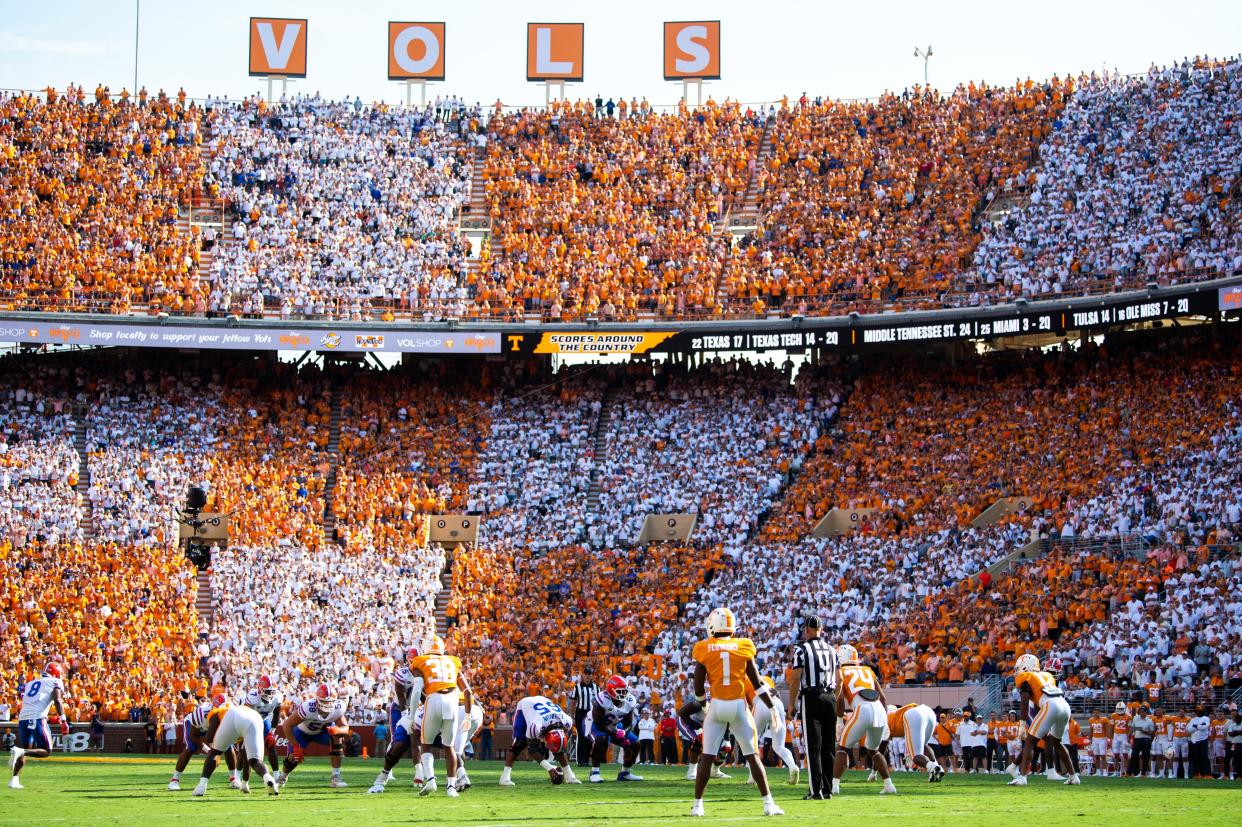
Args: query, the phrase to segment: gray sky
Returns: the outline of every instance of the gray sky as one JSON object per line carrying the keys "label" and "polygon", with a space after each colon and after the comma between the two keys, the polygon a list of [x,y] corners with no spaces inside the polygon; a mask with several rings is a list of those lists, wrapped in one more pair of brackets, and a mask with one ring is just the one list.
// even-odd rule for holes
{"label": "gray sky", "polygon": [[[429,98],[438,92],[490,103],[498,98],[511,105],[542,103],[543,87],[525,81],[525,22],[585,22],[585,83],[568,87],[567,96],[646,96],[655,104],[675,102],[681,87],[661,79],[661,23],[667,20],[722,20],[722,79],[706,85],[705,94],[754,102],[807,92],[841,98],[868,97],[921,82],[923,65],[912,53],[915,45],[932,46],[931,83],[944,90],[971,79],[1005,85],[1021,78],[1109,67],[1130,73],[1199,53],[1221,58],[1237,53],[1242,39],[1242,2],[1094,2],[1049,0],[1037,3],[967,2],[928,3],[899,0],[877,3],[640,0],[612,3],[462,1],[438,4],[328,0],[215,0],[205,5],[146,0],[142,4],[138,79],[151,90],[184,87],[194,97],[225,94],[234,97],[261,90],[262,81],[247,76],[248,17],[308,17],[308,77],[290,85],[290,91],[317,91],[329,96],[402,101],[405,87],[386,80],[386,22],[390,20],[446,21],[446,83],[429,86]],[[0,86],[8,88],[108,84],[115,91],[133,84],[134,2],[103,0],[0,0]]]}

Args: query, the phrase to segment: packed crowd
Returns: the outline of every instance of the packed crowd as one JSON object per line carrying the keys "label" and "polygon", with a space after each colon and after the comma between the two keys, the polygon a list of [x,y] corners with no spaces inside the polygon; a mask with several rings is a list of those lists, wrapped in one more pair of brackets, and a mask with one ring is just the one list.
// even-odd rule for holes
{"label": "packed crowd", "polygon": [[131,304],[194,295],[199,246],[195,238],[178,232],[178,206],[202,191],[203,172],[198,154],[202,112],[197,106],[160,97],[138,106],[137,101],[115,102],[101,93],[91,105],[78,90],[71,98],[49,90],[45,98],[26,93],[0,93],[0,215],[0,302],[9,308],[70,311],[125,312]]}
{"label": "packed crowd", "polygon": [[437,116],[436,109],[368,107],[301,96],[279,105],[251,99],[235,104],[214,102],[209,114],[210,176],[233,216],[232,239],[212,258],[207,309],[220,313],[235,310],[259,314],[265,306],[279,307],[283,316],[325,316],[362,320],[377,318],[399,305],[434,318],[465,313],[463,279],[468,248],[456,231],[456,213],[467,199],[473,149],[466,137],[482,130],[478,111],[462,112],[452,119]]}
{"label": "packed crowd", "polygon": [[[1029,497],[1031,506],[1022,518],[1045,532],[1058,533],[1074,523],[1069,519],[1106,481],[1159,466],[1186,451],[1206,448],[1227,417],[1229,402],[1236,398],[1238,347],[1233,341],[1191,335],[1152,341],[1116,338],[1100,348],[1091,344],[1050,354],[1026,352],[993,355],[956,365],[903,356],[877,362],[858,377],[832,435],[825,436],[762,533],[768,539],[790,540],[803,536],[833,507],[875,508],[867,521],[869,530],[882,534],[918,534],[966,525],[1002,496]],[[1188,368],[1172,374],[1162,368],[1167,358]],[[1083,451],[1086,445],[1114,445],[1113,451]]]}
{"label": "packed crowd", "polygon": [[501,114],[491,119],[485,173],[495,255],[486,260],[472,291],[480,314],[498,316],[536,312],[548,318],[630,318],[640,311],[670,314],[715,307],[715,281],[730,245],[717,228],[727,209],[744,195],[755,167],[762,127],[761,118],[733,103],[709,103],[693,112],[600,119],[588,101],[552,104],[547,110]]}
{"label": "packed crowd", "polygon": [[767,306],[819,310],[844,302],[916,304],[928,298],[936,300],[968,264],[979,238],[976,212],[988,191],[1000,182],[1024,172],[1074,90],[1074,80],[1054,78],[1043,84],[1028,81],[1007,89],[970,84],[945,97],[924,89],[862,102],[814,101],[781,110],[772,129],[772,153],[766,160],[762,202],[764,212],[759,230],[744,242],[744,253],[721,286],[731,307]]}
{"label": "packed crowd", "polygon": [[735,548],[744,541],[780,493],[789,474],[835,414],[841,397],[837,387],[816,388],[817,394],[796,394],[786,370],[736,360],[711,362],[692,373],[641,371],[626,382],[628,389],[616,399],[606,426],[606,452],[599,460],[600,492],[597,539],[607,544],[637,541],[647,514],[688,513],[697,515],[693,538],[706,544],[723,543]]}
{"label": "packed crowd", "polygon": [[965,270],[964,287],[998,299],[1021,295],[1055,294],[1095,283],[1106,289],[1150,281],[1179,281],[1185,273],[1232,274],[1242,269],[1242,235],[1239,231],[1239,159],[1242,149],[1242,64],[1195,60],[1151,70],[1141,77],[1095,76],[1082,83],[1039,149],[1040,164],[1013,187],[1029,192],[1029,203],[1021,206],[980,243],[974,255],[974,267]]}

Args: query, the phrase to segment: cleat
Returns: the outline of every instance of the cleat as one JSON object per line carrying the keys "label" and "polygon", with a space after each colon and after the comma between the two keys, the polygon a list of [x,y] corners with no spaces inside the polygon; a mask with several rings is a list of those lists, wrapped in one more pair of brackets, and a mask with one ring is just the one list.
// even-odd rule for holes
{"label": "cleat", "polygon": [[692,781],[696,780],[696,769],[693,765],[688,767],[686,775],[686,780]]}
{"label": "cleat", "polygon": [[377,783],[371,786],[367,791],[368,794],[383,794],[386,790],[385,785]]}
{"label": "cleat", "polygon": [[180,791],[181,789],[180,784],[178,779],[171,779],[167,786],[167,791]]}
{"label": "cleat", "polygon": [[248,781],[241,781],[238,786],[237,789],[244,794],[249,794],[251,791]]}
{"label": "cleat", "polygon": [[8,767],[11,772],[16,769],[17,761],[25,754],[25,750],[21,747],[13,746],[10,751],[10,755]]}
{"label": "cleat", "polygon": [[890,779],[885,779],[884,784],[879,794],[884,795],[889,795],[896,794],[898,792]]}
{"label": "cleat", "polygon": [[722,771],[717,766],[713,765],[712,770],[710,777],[714,779],[727,779],[731,777]]}
{"label": "cleat", "polygon": [[1051,782],[1063,782],[1068,779],[1054,770],[1048,770],[1046,773],[1047,780]]}
{"label": "cleat", "polygon": [[799,784],[800,776],[800,767],[789,768],[788,784],[792,786],[796,786]]}
{"label": "cleat", "polygon": [[644,778],[628,770],[623,770],[617,774],[617,781],[633,781],[640,782],[644,780]]}
{"label": "cleat", "polygon": [[1076,773],[1068,777],[1063,783],[1068,786],[1081,786],[1081,781],[1080,776]]}
{"label": "cleat", "polygon": [[781,816],[786,814],[778,805],[774,803],[765,803],[763,812],[764,816]]}
{"label": "cleat", "polygon": [[499,786],[506,787],[512,787],[516,786],[514,782],[510,779],[506,778],[502,778],[499,782]]}
{"label": "cleat", "polygon": [[17,776],[13,776],[10,780],[8,787],[10,789],[19,790],[24,788]]}
{"label": "cleat", "polygon": [[333,777],[329,782],[329,786],[333,788],[344,788],[349,786],[342,778],[337,777]]}
{"label": "cleat", "polygon": [[875,770],[871,770],[868,775],[867,782],[874,782],[877,777]]}
{"label": "cleat", "polygon": [[279,796],[280,789],[274,777],[268,776],[264,780],[266,790],[269,795],[275,796]]}
{"label": "cleat", "polygon": [[580,779],[568,771],[568,767],[567,770],[565,783],[572,784],[576,784],[580,785],[582,783]]}
{"label": "cleat", "polygon": [[387,782],[391,782],[395,780],[395,776],[394,772],[390,771],[387,774]]}
{"label": "cleat", "polygon": [[451,798],[460,796],[459,795],[458,791],[452,783],[448,783],[446,791],[446,796]]}
{"label": "cleat", "polygon": [[277,785],[282,787],[287,783],[288,775],[282,771],[283,772],[278,773],[275,778]]}
{"label": "cleat", "polygon": [[237,790],[240,790],[242,786],[242,781],[236,777],[231,777],[229,784],[230,788]]}
{"label": "cleat", "polygon": [[202,778],[191,794],[196,797],[201,797],[205,796],[207,789],[207,784],[205,779]]}
{"label": "cleat", "polygon": [[1026,776],[1019,775],[1006,784],[1009,786],[1027,786],[1028,782]]}
{"label": "cleat", "polygon": [[438,786],[435,778],[433,777],[424,784],[419,791],[419,796],[425,796],[429,795],[437,790]]}
{"label": "cleat", "polygon": [[831,795],[836,795],[840,794],[840,779],[833,779],[831,783],[831,787],[830,792]]}
{"label": "cleat", "polygon": [[469,789],[472,785],[468,776],[462,776],[457,781],[455,787],[459,792],[463,792]]}
{"label": "cleat", "polygon": [[1011,764],[1006,767],[1005,772],[1008,773],[1011,777],[1016,778],[1019,776],[1019,768],[1017,764]]}
{"label": "cleat", "polygon": [[692,817],[705,817],[705,812],[703,802],[695,802],[692,806],[692,808],[689,814]]}
{"label": "cleat", "polygon": [[589,783],[595,784],[599,783],[603,783],[602,776],[598,770],[592,770],[589,777]]}

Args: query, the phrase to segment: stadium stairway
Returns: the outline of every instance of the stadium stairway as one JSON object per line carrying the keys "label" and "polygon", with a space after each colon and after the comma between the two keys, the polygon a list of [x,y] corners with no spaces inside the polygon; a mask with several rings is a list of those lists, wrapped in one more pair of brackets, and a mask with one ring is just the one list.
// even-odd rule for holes
{"label": "stadium stairway", "polygon": [[772,152],[773,121],[769,119],[764,125],[754,166],[742,201],[731,209],[728,219],[722,223],[722,230],[737,235],[748,233],[757,227],[760,215],[759,201],[763,176],[762,172]]}
{"label": "stadium stairway", "polygon": [[609,386],[601,402],[600,412],[594,427],[593,439],[594,463],[591,473],[590,482],[587,494],[588,513],[598,513],[600,496],[600,482],[599,460],[605,454],[607,446],[606,437],[612,409],[620,392],[618,388]]}
{"label": "stadium stairway", "polygon": [[486,158],[486,150],[481,147],[475,150],[472,167],[470,198],[461,212],[460,225],[464,228],[483,229],[488,227],[490,223],[488,207],[487,207],[484,169]]}
{"label": "stadium stairway", "polygon": [[79,498],[81,511],[79,523],[84,539],[89,540],[94,537],[93,509],[92,502],[89,496],[90,480],[87,447],[87,409],[83,407],[75,413],[77,422],[74,438],[74,444],[78,455],[79,465],[77,483],[75,489]]}
{"label": "stadium stairway", "polygon": [[333,507],[335,489],[339,464],[339,451],[342,413],[341,390],[334,386],[332,390],[329,437],[327,449],[330,460],[330,468],[324,487],[324,508],[322,527],[325,535],[328,539],[339,542],[335,535],[335,527],[336,519]]}
{"label": "stadium stairway", "polygon": [[209,571],[199,570],[196,576],[197,586],[195,598],[195,606],[200,619],[205,620],[209,628],[212,624],[214,613],[213,593]]}
{"label": "stadium stairway", "polygon": [[447,606],[451,597],[452,585],[452,557],[451,552],[446,558],[445,565],[440,575],[441,588],[435,599],[434,611],[436,634],[444,638],[447,632]]}

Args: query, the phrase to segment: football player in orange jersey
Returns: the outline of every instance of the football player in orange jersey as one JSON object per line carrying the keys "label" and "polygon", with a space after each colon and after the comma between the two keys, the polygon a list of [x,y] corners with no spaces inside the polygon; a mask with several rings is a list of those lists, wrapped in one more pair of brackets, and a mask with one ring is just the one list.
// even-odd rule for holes
{"label": "football player in orange jersey", "polygon": [[887,718],[889,734],[892,739],[904,739],[905,753],[909,756],[914,767],[928,771],[928,780],[933,783],[941,781],[945,774],[944,770],[939,764],[930,745],[937,725],[936,716],[931,708],[923,704],[911,703],[899,708],[891,704],[887,705]]}
{"label": "football player in orange jersey", "polygon": [[[1022,709],[1026,711],[1035,710],[1035,715],[1028,728],[1019,768],[1011,765],[1006,769],[1012,777],[1009,786],[1026,786],[1035,751],[1040,741],[1044,741],[1044,753],[1048,779],[1064,781],[1067,785],[1077,785],[1081,783],[1069,753],[1062,740],[1066,735],[1071,717],[1070,707],[1055,679],[1050,673],[1041,670],[1038,658],[1030,653],[1019,656],[1015,664],[1015,686],[1020,692]],[[1067,776],[1057,774],[1058,765],[1066,770]]]}
{"label": "football player in orange jersey", "polygon": [[1152,744],[1152,763],[1154,768],[1154,777],[1160,778],[1171,777],[1172,757],[1174,753],[1171,742],[1172,734],[1172,725],[1171,716],[1165,715],[1163,707],[1157,706],[1153,711],[1152,719],[1155,727],[1155,732]]}
{"label": "football player in orange jersey", "polygon": [[703,799],[716,753],[727,732],[731,733],[745,758],[763,800],[765,816],[783,815],[784,811],[774,802],[763,765],[759,759],[756,727],[746,697],[746,682],[756,689],[755,697],[772,711],[771,728],[778,733],[784,730],[784,721],[780,719],[767,684],[762,681],[754,661],[757,651],[753,642],[746,638],[735,638],[736,620],[732,610],[722,607],[713,609],[706,621],[707,638],[695,644],[692,650],[695,666],[693,677],[695,700],[700,704],[705,702],[709,680],[712,698],[704,718],[702,749],[695,781],[695,798],[691,812],[691,816],[705,816]]}
{"label": "football player in orange jersey", "polygon": [[836,684],[839,688],[836,702],[838,719],[845,722],[839,731],[838,750],[835,761],[831,795],[839,794],[840,782],[849,761],[849,751],[857,746],[865,762],[869,759],[872,768],[884,781],[880,794],[895,794],[896,790],[891,779],[887,760],[879,749],[888,728],[886,700],[881,683],[871,668],[861,664],[857,650],[851,645],[845,644],[837,647],[838,664]]}
{"label": "football player in orange jersey", "polygon": [[[423,785],[419,792],[420,797],[437,791],[434,749],[443,750],[446,766],[446,793],[448,797],[457,797],[457,758],[453,749],[454,737],[460,724],[459,691],[464,700],[464,710],[469,715],[473,704],[473,694],[469,683],[462,671],[461,661],[456,657],[445,654],[445,641],[437,635],[433,640],[428,652],[417,657],[410,664],[411,672],[422,678],[424,699],[421,738],[423,749],[421,757]],[[433,747],[438,736],[441,742],[441,747]]]}
{"label": "football player in orange jersey", "polygon": [[1112,727],[1111,720],[1101,712],[1090,717],[1089,724],[1091,735],[1091,741],[1090,748],[1094,772],[1098,776],[1108,775],[1108,756]]}
{"label": "football player in orange jersey", "polygon": [[1119,701],[1116,705],[1115,710],[1109,717],[1109,724],[1112,734],[1112,753],[1117,775],[1121,776],[1125,774],[1132,747],[1130,730],[1132,717],[1124,702]]}

